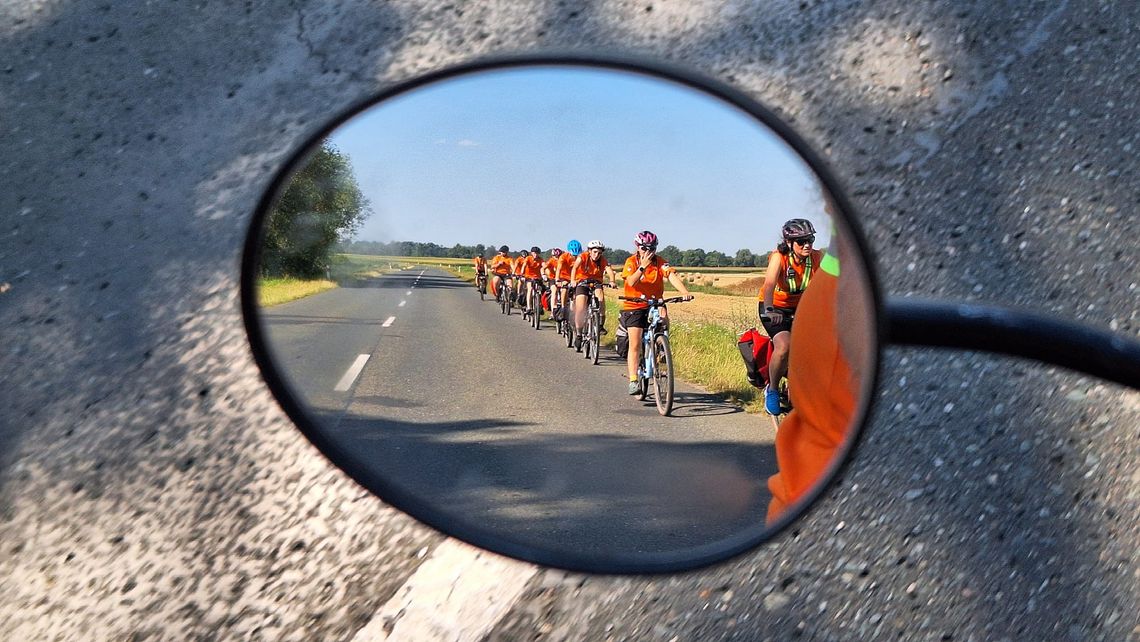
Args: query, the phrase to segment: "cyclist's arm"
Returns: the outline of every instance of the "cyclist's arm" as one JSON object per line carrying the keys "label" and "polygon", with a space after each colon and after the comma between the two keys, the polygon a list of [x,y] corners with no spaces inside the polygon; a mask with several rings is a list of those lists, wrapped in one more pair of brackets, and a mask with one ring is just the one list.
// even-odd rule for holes
{"label": "cyclist's arm", "polygon": [[763,307],[766,309],[773,306],[774,297],[774,293],[780,269],[782,268],[782,255],[778,252],[773,252],[770,257],[762,289]]}
{"label": "cyclist's arm", "polygon": [[681,296],[688,297],[692,297],[692,294],[687,290],[687,286],[685,285],[683,280],[677,272],[673,271],[668,277],[670,282],[681,294]]}
{"label": "cyclist's arm", "polygon": [[571,269],[570,282],[571,287],[576,286],[578,278],[577,276],[581,262],[581,257],[579,257],[575,260]]}
{"label": "cyclist's arm", "polygon": [[611,286],[615,285],[616,277],[614,270],[607,264],[604,270],[605,273]]}

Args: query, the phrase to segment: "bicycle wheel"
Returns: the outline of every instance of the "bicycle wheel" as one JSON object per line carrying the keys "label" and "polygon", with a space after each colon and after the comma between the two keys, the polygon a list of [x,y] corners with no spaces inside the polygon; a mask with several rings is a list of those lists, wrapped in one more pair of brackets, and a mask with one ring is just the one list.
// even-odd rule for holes
{"label": "bicycle wheel", "polygon": [[653,380],[655,399],[659,414],[666,416],[671,412],[674,397],[673,368],[670,344],[667,336],[663,334],[655,335],[652,345],[652,353],[654,364],[654,375]]}
{"label": "bicycle wheel", "polygon": [[600,350],[600,320],[596,316],[592,325],[592,329],[594,349],[591,358],[594,365],[598,365],[601,348]]}

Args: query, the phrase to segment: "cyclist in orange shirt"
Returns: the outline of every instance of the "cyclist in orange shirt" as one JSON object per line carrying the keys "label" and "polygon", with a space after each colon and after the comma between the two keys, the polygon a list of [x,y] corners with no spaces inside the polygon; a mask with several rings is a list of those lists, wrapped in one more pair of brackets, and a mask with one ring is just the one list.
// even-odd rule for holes
{"label": "cyclist in orange shirt", "polygon": [[[598,282],[594,286],[595,295],[604,307],[604,292],[600,282],[604,273],[608,280],[610,287],[615,287],[615,274],[604,255],[605,245],[599,240],[593,240],[588,243],[586,252],[577,257],[571,271],[570,286],[573,290],[574,302],[574,325],[577,332],[581,335],[588,306],[589,285],[579,283],[585,281],[591,281]],[[600,329],[601,334],[605,334],[604,324]]]}
{"label": "cyclist in orange shirt", "polygon": [[[666,278],[687,299],[693,298],[679,275],[663,258],[656,254],[658,239],[654,233],[647,230],[636,234],[635,241],[636,252],[626,260],[623,268],[624,288],[623,296],[628,297],[662,298],[664,293],[664,282]],[[628,330],[629,350],[627,356],[627,368],[629,376],[629,395],[638,394],[638,382],[637,371],[641,360],[642,338],[648,326],[648,304],[638,301],[622,300],[621,325]],[[662,305],[659,311],[664,322],[668,324],[667,307]]]}
{"label": "cyclist in orange shirt", "polygon": [[507,281],[506,287],[511,288],[510,282],[512,267],[512,261],[509,255],[509,250],[508,246],[504,245],[499,248],[499,253],[491,259],[490,267],[493,278],[491,283],[492,287],[492,294],[497,297],[499,287],[502,287],[504,279]]}
{"label": "cyclist in orange shirt", "polygon": [[486,261],[482,255],[477,255],[473,257],[474,268],[476,279],[476,288],[485,291],[480,288],[481,284],[486,280],[486,269],[487,265]]}
{"label": "cyclist in orange shirt", "polygon": [[785,223],[782,229],[782,240],[770,256],[764,282],[761,289],[758,306],[762,324],[772,342],[773,351],[769,366],[769,383],[765,390],[765,410],[774,417],[782,413],[778,384],[788,371],[788,358],[791,341],[792,317],[802,295],[817,272],[823,253],[812,248],[815,241],[815,229],[811,222],[805,219],[791,219]]}
{"label": "cyclist in orange shirt", "polygon": [[583,251],[581,243],[577,240],[570,240],[567,245],[566,250],[561,256],[558,271],[558,280],[565,282],[561,288],[561,298],[560,302],[563,310],[563,314],[568,316],[567,322],[570,322],[569,316],[571,299],[571,290],[569,287],[570,278],[572,274],[573,265]]}
{"label": "cyclist in orange shirt", "polygon": [[523,273],[523,265],[530,253],[523,249],[519,254],[512,262],[512,273],[514,276],[514,299],[517,306],[522,307],[524,300],[522,292],[524,286]]}
{"label": "cyclist in orange shirt", "polygon": [[848,441],[860,407],[867,400],[867,375],[873,359],[875,341],[871,324],[873,306],[864,275],[854,263],[858,252],[843,236],[832,233],[832,246],[822,258],[817,275],[801,300],[790,354],[789,385],[793,406],[777,431],[775,447],[779,472],[768,479],[768,487],[772,495],[767,514],[767,523],[772,524],[790,507],[812,490],[828,470],[839,464],[838,455]]}
{"label": "cyclist in orange shirt", "polygon": [[[525,292],[526,309],[532,313],[537,310],[536,305],[541,305],[541,301],[534,301],[535,285],[534,280],[540,279],[542,275],[543,262],[540,255],[542,250],[537,246],[533,246],[528,254],[523,261],[521,274],[525,280],[526,294]],[[524,311],[524,317],[529,316]]]}
{"label": "cyclist in orange shirt", "polygon": [[551,250],[550,256],[543,265],[543,278],[550,283],[550,305],[551,313],[557,322],[561,317],[561,307],[563,303],[564,292],[565,288],[560,283],[569,279],[569,269],[567,268],[564,277],[562,273],[563,263],[561,257],[565,254],[561,248],[556,247]]}

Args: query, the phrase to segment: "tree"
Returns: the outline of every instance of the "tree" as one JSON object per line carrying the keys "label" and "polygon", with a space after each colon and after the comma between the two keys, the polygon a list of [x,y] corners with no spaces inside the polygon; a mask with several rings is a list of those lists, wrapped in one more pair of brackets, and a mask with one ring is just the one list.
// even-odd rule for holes
{"label": "tree", "polygon": [[699,267],[704,266],[705,252],[702,248],[696,248],[698,249],[683,250],[680,264],[689,267]]}
{"label": "tree", "polygon": [[304,165],[289,181],[285,189],[274,204],[267,218],[262,257],[262,271],[267,276],[291,276],[301,278],[316,278],[324,275],[336,243],[351,239],[371,210],[354,177],[349,159],[326,141],[306,161]]}
{"label": "tree", "polygon": [[673,245],[669,245],[659,251],[658,255],[662,257],[667,263],[680,265],[682,260],[682,253],[680,249]]}
{"label": "tree", "polygon": [[731,261],[727,255],[719,251],[710,251],[705,255],[703,264],[708,267],[719,267],[731,265]]}
{"label": "tree", "polygon": [[737,266],[754,266],[756,257],[749,249],[741,249],[737,251],[733,260],[733,264]]}
{"label": "tree", "polygon": [[631,254],[631,253],[625,250],[614,248],[608,248],[605,252],[605,256],[609,264],[614,267],[615,271],[620,272],[622,267]]}

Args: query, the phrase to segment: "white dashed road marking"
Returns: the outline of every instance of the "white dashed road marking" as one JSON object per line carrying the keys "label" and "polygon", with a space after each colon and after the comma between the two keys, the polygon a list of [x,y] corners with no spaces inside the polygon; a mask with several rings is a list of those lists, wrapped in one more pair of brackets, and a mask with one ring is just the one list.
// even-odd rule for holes
{"label": "white dashed road marking", "polygon": [[405,294],[410,296],[412,293],[411,289],[406,292],[407,293]]}
{"label": "white dashed road marking", "polygon": [[397,318],[394,316],[390,316],[392,317],[387,318],[383,324],[382,323],[382,327],[386,328],[391,326]]}
{"label": "white dashed road marking", "polygon": [[443,542],[395,594],[353,638],[353,642],[367,642],[393,640],[418,640],[477,641],[482,639],[519,598],[528,582],[538,570],[537,566],[502,557],[449,538]]}
{"label": "white dashed road marking", "polygon": [[356,378],[360,373],[371,355],[365,354],[360,354],[356,359],[343,376],[334,389],[336,391],[347,391],[352,385]]}
{"label": "white dashed road marking", "polygon": [[404,307],[406,303],[406,300],[402,300],[398,305],[398,307]]}

